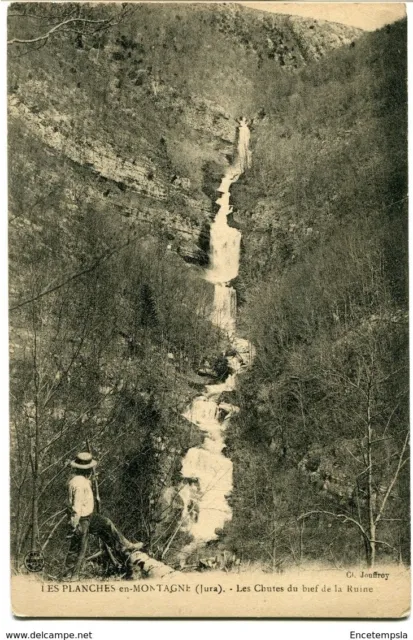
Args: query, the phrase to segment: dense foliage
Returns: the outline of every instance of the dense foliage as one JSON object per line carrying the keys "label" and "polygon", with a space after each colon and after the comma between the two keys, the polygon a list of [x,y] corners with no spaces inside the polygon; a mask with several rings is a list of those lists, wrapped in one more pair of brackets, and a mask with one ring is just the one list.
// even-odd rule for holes
{"label": "dense foliage", "polygon": [[30,40],[65,20],[80,17],[101,22],[74,24],[37,43],[12,44],[9,57],[10,124],[9,128],[12,472],[12,545],[17,568],[28,548],[44,548],[52,574],[65,554],[65,475],[70,457],[88,441],[102,462],[99,481],[104,508],[127,535],[144,541],[160,558],[170,542],[175,522],[160,526],[161,493],[178,476],[182,455],[200,436],[180,416],[201,382],[194,374],[207,359],[222,368],[222,339],[208,322],[212,290],[178,254],[188,235],[200,234],[204,263],[214,191],[233,150],[236,120],[241,113],[252,119],[252,168],[233,188],[234,220],[243,236],[241,273],[235,284],[241,308],[239,329],[255,346],[256,356],[252,369],[241,377],[236,402],[242,410],[228,432],[227,449],[234,463],[233,518],[220,541],[244,561],[254,560],[276,569],[291,562],[324,561],[336,564],[383,559],[408,561],[407,324],[406,25],[403,21],[366,36],[345,27],[263,14],[229,6],[131,5],[30,5],[14,5],[9,12],[9,37]]}
{"label": "dense foliage", "polygon": [[[179,471],[182,455],[197,439],[180,415],[196,391],[191,385],[191,375],[205,358],[219,352],[219,337],[208,322],[212,292],[167,246],[168,240],[159,229],[157,236],[145,227],[121,225],[113,212],[95,212],[82,185],[82,175],[62,158],[55,158],[10,127],[10,142],[13,146],[10,180],[12,217],[10,221],[11,257],[11,311],[12,519],[13,551],[18,564],[30,545],[41,545],[50,560],[61,562],[67,546],[63,524],[66,518],[66,476],[69,459],[88,442],[101,461],[100,490],[105,512],[110,514],[126,534],[152,545],[156,521],[154,515],[162,486],[168,485]],[[31,167],[42,166],[42,173],[35,176]]]}
{"label": "dense foliage", "polygon": [[254,164],[236,192],[244,227],[243,289],[249,291],[242,312],[243,326],[258,351],[254,366],[244,377],[238,394],[242,410],[229,438],[235,468],[234,519],[227,532],[238,553],[277,565],[306,559],[336,563],[395,559],[409,561],[408,453],[407,189],[406,148],[406,24],[402,22],[360,39],[352,49],[340,51],[278,85],[276,103],[267,100],[265,119],[256,126]]}

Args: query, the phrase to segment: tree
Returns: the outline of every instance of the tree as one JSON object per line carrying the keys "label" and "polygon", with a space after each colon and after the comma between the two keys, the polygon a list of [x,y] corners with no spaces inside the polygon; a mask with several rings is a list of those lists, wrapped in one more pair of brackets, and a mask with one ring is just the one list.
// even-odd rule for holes
{"label": "tree", "polygon": [[83,39],[95,37],[124,20],[132,8],[123,6],[114,11],[98,10],[103,17],[96,19],[97,13],[90,7],[69,3],[63,7],[49,7],[45,10],[39,5],[31,5],[21,5],[8,12],[9,30],[13,33],[22,34],[14,36],[7,41],[7,45],[11,47],[25,47],[25,53],[29,53],[31,49],[46,45],[50,38],[63,34],[74,35],[77,48],[83,48]]}
{"label": "tree", "polygon": [[[399,330],[404,323],[403,317],[396,313],[387,317],[377,317],[334,349],[331,359],[323,357],[323,383],[330,393],[330,399],[334,402],[337,422],[345,420],[349,425],[345,430],[352,449],[348,449],[351,460],[344,461],[342,468],[352,489],[350,500],[341,502],[333,509],[314,509],[301,515],[299,519],[322,514],[353,525],[363,540],[367,565],[374,566],[377,555],[377,549],[381,546],[400,556],[390,526],[386,531],[385,523],[403,521],[403,511],[397,503],[397,492],[402,474],[409,460],[409,427],[406,413],[407,379],[408,366],[405,358],[390,361],[389,354],[399,352],[402,357],[403,333]],[[327,491],[331,490],[328,485],[333,479],[327,478]],[[341,498],[346,494],[342,491]]]}

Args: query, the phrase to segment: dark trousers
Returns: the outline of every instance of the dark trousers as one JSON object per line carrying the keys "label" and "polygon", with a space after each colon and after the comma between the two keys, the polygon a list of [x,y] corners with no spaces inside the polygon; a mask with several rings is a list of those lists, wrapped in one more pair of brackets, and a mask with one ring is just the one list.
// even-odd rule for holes
{"label": "dark trousers", "polygon": [[75,531],[74,531],[70,541],[70,546],[66,560],[67,574],[71,576],[73,579],[78,580],[86,555],[88,543],[88,537],[90,526],[91,516],[80,518],[79,524]]}
{"label": "dark trousers", "polygon": [[122,564],[126,562],[128,558],[128,552],[136,548],[116,527],[110,519],[99,514],[91,514],[90,516],[81,518],[78,526],[71,538],[70,545],[66,561],[66,570],[65,575],[72,578],[74,580],[78,580],[86,557],[89,533],[96,536],[103,544],[111,550],[112,558]]}

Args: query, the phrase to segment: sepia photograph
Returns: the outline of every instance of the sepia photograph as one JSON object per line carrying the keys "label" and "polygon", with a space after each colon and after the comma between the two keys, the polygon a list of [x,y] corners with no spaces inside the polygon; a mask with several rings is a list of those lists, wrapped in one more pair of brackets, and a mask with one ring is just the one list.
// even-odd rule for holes
{"label": "sepia photograph", "polygon": [[34,617],[403,618],[410,614],[410,557],[407,83],[407,17],[403,3],[165,2],[16,2],[8,6],[7,22],[10,477],[10,566],[13,615]]}

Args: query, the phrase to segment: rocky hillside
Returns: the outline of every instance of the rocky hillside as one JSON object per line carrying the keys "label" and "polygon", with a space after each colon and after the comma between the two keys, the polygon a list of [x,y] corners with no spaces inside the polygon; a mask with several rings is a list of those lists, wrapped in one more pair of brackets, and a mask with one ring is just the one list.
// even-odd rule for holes
{"label": "rocky hillside", "polygon": [[[103,500],[127,535],[144,539],[150,552],[161,557],[169,542],[168,531],[159,531],[159,490],[178,476],[181,458],[196,437],[183,421],[180,413],[203,382],[196,374],[208,359],[212,375],[222,361],[222,338],[209,324],[211,288],[197,277],[197,266],[207,261],[209,223],[216,210],[213,199],[218,181],[233,156],[237,117],[251,119],[252,169],[233,187],[234,221],[243,233],[242,266],[238,282],[241,330],[257,347],[256,364],[244,379],[239,396],[240,416],[227,440],[235,471],[234,518],[224,541],[237,555],[267,561],[276,544],[293,546],[288,561],[306,553],[298,518],[316,500],[326,510],[361,508],[374,499],[372,487],[354,488],[355,467],[345,458],[364,448],[363,401],[351,394],[352,384],[369,377],[362,365],[373,356],[375,429],[380,433],[396,417],[401,430],[392,432],[393,443],[379,453],[387,461],[386,474],[375,478],[378,487],[389,486],[393,462],[404,451],[407,248],[406,237],[406,29],[404,21],[372,34],[335,24],[250,10],[236,5],[90,5],[14,4],[9,11],[9,73],[10,297],[11,301],[13,464],[22,482],[14,482],[14,553],[18,563],[29,543],[29,533],[20,522],[21,511],[32,509],[32,522],[57,563],[63,544],[55,514],[63,491],[59,467],[88,437],[105,463],[101,478]],[[391,492],[391,517],[403,521],[397,533],[383,532],[388,544],[406,556],[406,526],[400,514],[406,499],[408,482],[404,476],[396,492]],[[349,532],[341,550],[340,529],[334,528],[334,554],[358,558],[360,542]],[[324,542],[317,534],[318,521],[309,531],[308,555],[319,558]],[[312,485],[334,487],[326,494],[312,493]],[[285,522],[274,538],[274,516]],[[256,544],[267,530],[268,546]],[[341,493],[349,500],[328,505]],[[185,542],[177,537],[169,552]],[[346,385],[336,381],[345,372]]]}
{"label": "rocky hillside", "polygon": [[235,216],[243,234],[243,256],[237,287],[242,305],[240,324],[258,350],[253,369],[244,376],[236,401],[243,407],[228,439],[235,470],[234,515],[226,541],[237,554],[269,563],[273,568],[306,561],[374,564],[377,558],[409,563],[409,524],[404,512],[409,501],[408,445],[408,382],[407,117],[406,24],[404,20],[358,39],[354,47],[341,49],[277,84],[276,100],[269,92],[262,119],[255,124],[253,167],[234,187]]}
{"label": "rocky hillside", "polygon": [[[160,8],[138,5],[128,8],[125,17],[120,7],[85,8],[90,19],[113,20],[115,24],[101,33],[80,36],[76,31],[57,32],[40,48],[27,44],[11,45],[9,70],[10,122],[35,145],[44,146],[58,158],[63,157],[71,161],[75,170],[81,168],[89,197],[97,208],[113,208],[123,215],[164,224],[184,245],[183,252],[196,253],[196,247],[187,242],[191,237],[195,240],[204,220],[212,211],[210,200],[202,191],[210,176],[205,167],[210,162],[222,168],[232,151],[236,117],[242,113],[251,117],[260,111],[260,88],[272,75],[275,83],[281,67],[291,72],[340,46],[348,46],[360,35],[360,31],[339,25],[251,11],[236,5],[200,5],[193,7],[166,5]],[[29,39],[47,31],[50,10],[36,5],[36,12],[43,20],[21,17],[22,7],[9,11],[9,38]],[[53,9],[57,22],[61,10]]]}

